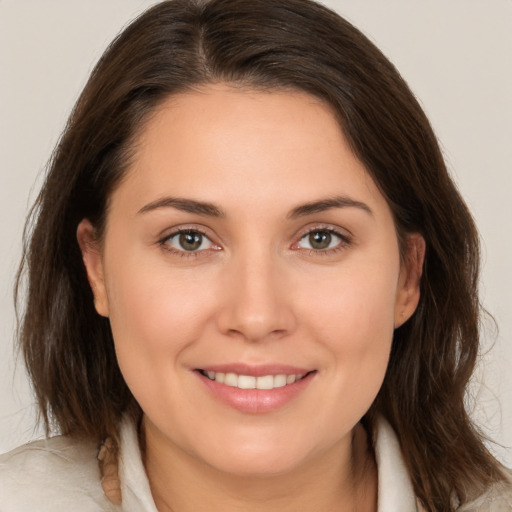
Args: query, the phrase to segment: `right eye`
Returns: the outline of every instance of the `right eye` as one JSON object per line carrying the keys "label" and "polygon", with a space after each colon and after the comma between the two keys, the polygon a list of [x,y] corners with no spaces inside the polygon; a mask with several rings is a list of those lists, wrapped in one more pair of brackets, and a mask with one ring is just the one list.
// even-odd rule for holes
{"label": "right eye", "polygon": [[165,238],[162,243],[167,248],[173,251],[188,253],[194,253],[218,247],[213,244],[213,243],[205,234],[197,230],[189,229],[185,230],[180,230]]}

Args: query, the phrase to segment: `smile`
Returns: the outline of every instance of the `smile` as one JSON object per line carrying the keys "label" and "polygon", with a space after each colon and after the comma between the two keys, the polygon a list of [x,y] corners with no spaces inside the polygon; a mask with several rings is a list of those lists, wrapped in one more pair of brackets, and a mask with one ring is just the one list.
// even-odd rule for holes
{"label": "smile", "polygon": [[305,392],[317,375],[317,370],[280,364],[250,365],[239,363],[233,363],[210,367],[196,368],[194,373],[199,376],[199,380],[207,389],[211,397],[230,407],[243,413],[260,414],[272,412],[294,401]]}
{"label": "smile", "polygon": [[270,390],[283,387],[294,383],[300,380],[304,377],[304,374],[284,374],[256,376],[246,375],[233,373],[229,373],[201,370],[200,372],[211,380],[226,386],[242,389],[249,389]]}

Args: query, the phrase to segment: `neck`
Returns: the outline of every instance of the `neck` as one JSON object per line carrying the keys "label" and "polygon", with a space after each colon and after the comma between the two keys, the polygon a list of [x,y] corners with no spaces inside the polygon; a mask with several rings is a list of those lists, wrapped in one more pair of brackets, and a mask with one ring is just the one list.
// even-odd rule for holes
{"label": "neck", "polygon": [[145,423],[143,427],[144,443],[144,461],[155,503],[159,512],[191,512],[214,511],[231,512],[243,510],[247,512],[288,512],[300,510],[304,512],[375,512],[377,499],[377,469],[364,427],[358,425],[346,441],[285,474],[256,476],[240,476],[221,472],[187,453],[168,441],[164,444]]}

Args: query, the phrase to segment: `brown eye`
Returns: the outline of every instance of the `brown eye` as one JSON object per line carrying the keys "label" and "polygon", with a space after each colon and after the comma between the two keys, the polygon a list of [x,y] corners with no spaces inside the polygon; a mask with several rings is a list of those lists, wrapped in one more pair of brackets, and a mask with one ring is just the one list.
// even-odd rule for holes
{"label": "brown eye", "polygon": [[164,243],[175,251],[180,252],[199,252],[205,250],[211,249],[216,247],[206,235],[196,230],[184,230],[176,233],[168,237],[164,242]]}
{"label": "brown eye", "polygon": [[331,243],[332,237],[331,233],[327,231],[316,231],[308,234],[309,243],[313,249],[321,250],[329,248]]}
{"label": "brown eye", "polygon": [[202,244],[203,234],[196,232],[186,232],[184,233],[180,233],[179,238],[179,244],[181,248],[187,251],[192,251],[196,250],[200,248]]}
{"label": "brown eye", "polygon": [[327,229],[317,229],[305,234],[300,240],[298,244],[298,248],[316,251],[325,251],[336,248],[348,243],[348,240],[342,235],[334,231]]}

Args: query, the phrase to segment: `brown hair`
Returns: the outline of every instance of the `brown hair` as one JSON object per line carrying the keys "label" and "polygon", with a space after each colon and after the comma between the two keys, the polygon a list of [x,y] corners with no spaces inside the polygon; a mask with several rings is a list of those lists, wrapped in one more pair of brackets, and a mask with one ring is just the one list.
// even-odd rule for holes
{"label": "brown hair", "polygon": [[429,511],[450,510],[450,500],[455,492],[462,503],[504,478],[499,465],[486,450],[464,407],[465,389],[477,359],[480,309],[478,298],[479,242],[473,220],[448,174],[436,138],[423,111],[396,69],[364,35],[335,13],[309,0],[176,0],[163,2],[145,12],[117,37],[99,61],[75,107],[49,166],[48,176],[31,214],[20,276],[27,272],[28,295],[20,332],[20,342],[47,429],[58,428],[63,434],[98,439],[115,434],[122,414],[140,415],[140,410],[123,379],[116,361],[109,322],[96,313],[76,238],[77,224],[88,217],[101,235],[111,193],[126,169],[137,133],[154,110],[168,96],[204,83],[221,81],[254,88],[302,90],[320,98],[331,105],[356,156],[363,162],[391,206],[399,236],[418,231],[425,239],[427,245],[419,306],[411,320],[395,331],[389,367],[381,390],[365,419],[371,422],[377,413],[384,415],[396,430],[417,495]]}

